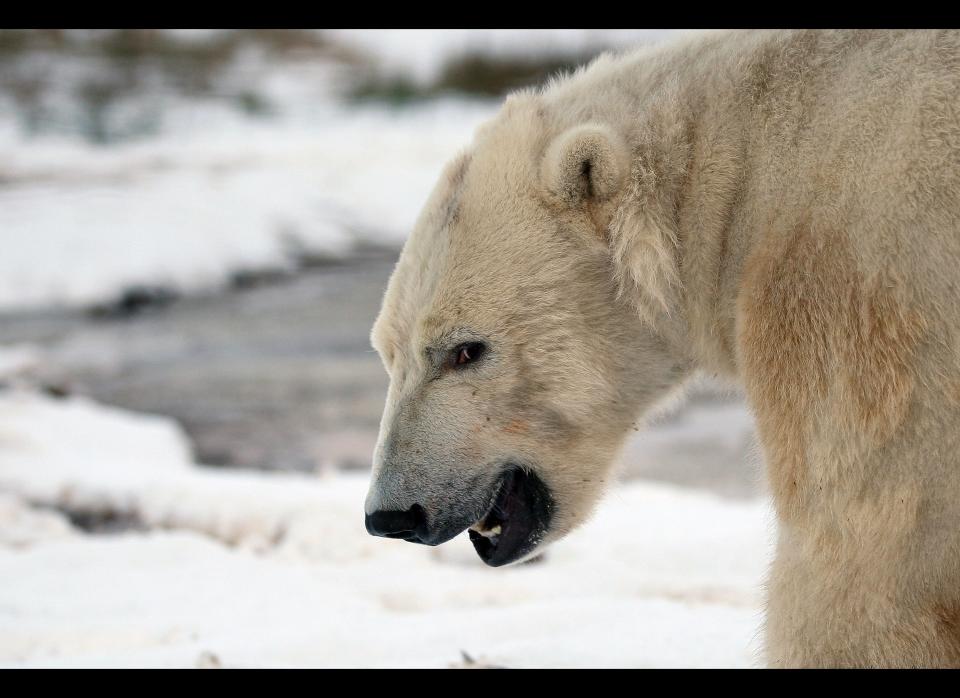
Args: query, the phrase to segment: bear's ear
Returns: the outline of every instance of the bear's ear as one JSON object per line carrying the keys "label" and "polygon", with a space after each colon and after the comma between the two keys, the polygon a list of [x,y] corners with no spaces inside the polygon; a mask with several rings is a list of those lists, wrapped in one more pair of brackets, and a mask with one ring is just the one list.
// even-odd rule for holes
{"label": "bear's ear", "polygon": [[587,124],[572,128],[557,137],[547,148],[541,164],[540,177],[547,191],[573,207],[592,201],[602,202],[614,196],[622,187],[630,166],[628,147],[621,137],[607,126],[596,124]]}

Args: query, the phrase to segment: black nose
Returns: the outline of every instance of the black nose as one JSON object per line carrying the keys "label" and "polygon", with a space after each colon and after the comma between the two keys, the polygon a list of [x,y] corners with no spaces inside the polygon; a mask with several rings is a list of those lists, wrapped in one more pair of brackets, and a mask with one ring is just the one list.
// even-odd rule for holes
{"label": "black nose", "polygon": [[422,506],[416,504],[405,511],[389,511],[381,510],[365,516],[365,523],[367,531],[372,535],[393,538],[398,538],[411,541],[418,542],[426,531],[426,514]]}

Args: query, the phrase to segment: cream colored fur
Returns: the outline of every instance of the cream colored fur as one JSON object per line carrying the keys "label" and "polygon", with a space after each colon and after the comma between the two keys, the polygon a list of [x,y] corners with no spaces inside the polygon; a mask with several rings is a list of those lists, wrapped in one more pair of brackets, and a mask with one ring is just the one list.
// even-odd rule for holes
{"label": "cream colored fur", "polygon": [[[960,33],[950,31],[711,32],[619,57],[606,56],[541,90],[515,94],[444,174],[407,244],[390,283],[372,338],[392,376],[368,507],[423,498],[438,510],[479,505],[470,493],[504,459],[518,459],[541,475],[554,493],[558,512],[545,544],[580,524],[598,500],[624,438],[646,411],[698,369],[742,382],[755,415],[779,523],[777,552],[767,585],[765,660],[771,666],[960,666]],[[428,357],[466,335],[490,341],[490,359],[465,375],[440,372]]]}

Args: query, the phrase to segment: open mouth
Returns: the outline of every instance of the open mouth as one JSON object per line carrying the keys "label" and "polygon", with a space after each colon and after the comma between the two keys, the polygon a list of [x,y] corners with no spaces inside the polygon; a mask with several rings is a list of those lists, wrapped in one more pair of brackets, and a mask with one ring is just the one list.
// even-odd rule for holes
{"label": "open mouth", "polygon": [[542,539],[549,526],[553,504],[548,488],[536,474],[517,467],[511,467],[501,476],[495,488],[496,494],[492,506],[479,522],[470,527],[469,536],[479,556],[488,566],[501,566],[517,560],[532,550]]}

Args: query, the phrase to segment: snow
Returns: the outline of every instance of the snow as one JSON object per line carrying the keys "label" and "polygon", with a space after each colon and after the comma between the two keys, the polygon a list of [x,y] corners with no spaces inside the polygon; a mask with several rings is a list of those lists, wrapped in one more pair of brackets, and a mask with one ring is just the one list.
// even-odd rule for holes
{"label": "snow", "polygon": [[[504,569],[484,568],[464,535],[435,549],[367,536],[361,518],[367,475],[333,473],[322,476],[222,470],[196,466],[180,428],[165,418],[127,413],[78,398],[55,400],[22,390],[0,391],[0,600],[0,666],[463,666],[463,651],[480,664],[519,667],[562,666],[752,666],[754,661],[760,607],[759,588],[769,555],[770,513],[765,500],[733,501],[665,485],[635,482],[613,488],[590,523],[548,549],[542,561]],[[69,528],[52,507],[75,512],[112,512],[131,517],[139,526],[122,533],[92,534]]]}
{"label": "snow", "polygon": [[[85,305],[109,300],[133,285],[161,285],[193,293],[221,286],[236,270],[294,267],[298,252],[340,257],[362,243],[397,245],[407,236],[444,163],[470,142],[475,128],[498,110],[499,100],[443,99],[401,108],[372,104],[362,106],[342,104],[337,89],[352,68],[326,60],[265,60],[262,56],[242,54],[218,77],[220,94],[256,93],[277,110],[255,118],[222,101],[134,90],[110,109],[111,119],[152,124],[135,140],[93,145],[78,138],[88,116],[73,103],[77,85],[111,77],[109,67],[95,56],[69,61],[35,51],[10,68],[51,82],[49,118],[60,124],[60,133],[26,136],[9,95],[0,92],[0,226],[5,244],[0,261],[0,310],[51,305]],[[445,61],[467,50],[496,55],[570,54],[611,47],[626,48],[672,36],[672,30],[329,30],[334,39],[370,53],[384,71],[423,80],[435,75]],[[211,32],[180,32],[177,36],[203,41]]]}
{"label": "snow", "polygon": [[41,541],[75,535],[69,524],[62,516],[54,512],[34,509],[18,498],[0,491],[0,548],[5,547],[13,548],[29,546]]}
{"label": "snow", "polygon": [[32,345],[20,343],[22,344],[0,346],[0,381],[10,381],[18,379],[24,374],[28,373],[38,367],[42,351]]}
{"label": "snow", "polygon": [[440,102],[395,112],[380,108],[346,110],[330,106],[307,124],[243,122],[225,119],[220,128],[186,129],[144,142],[103,148],[72,141],[50,138],[23,142],[13,139],[0,146],[5,155],[1,174],[6,183],[0,190],[0,228],[9,244],[0,258],[0,309],[53,304],[88,304],[106,299],[135,284],[165,285],[187,291],[200,291],[221,285],[233,270],[292,267],[299,251],[336,256],[363,242],[399,245],[407,235],[443,164],[470,141],[474,128],[495,111],[492,103]]}

